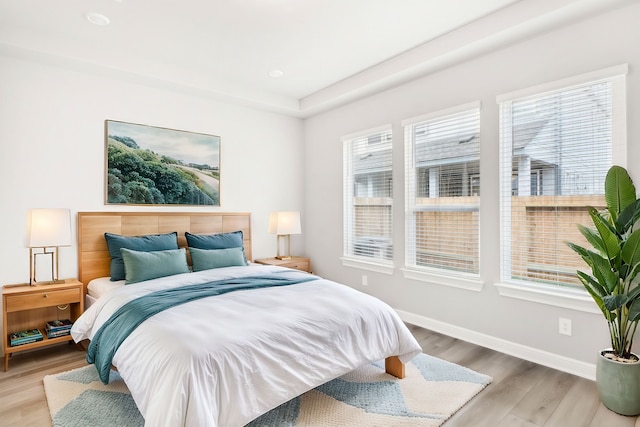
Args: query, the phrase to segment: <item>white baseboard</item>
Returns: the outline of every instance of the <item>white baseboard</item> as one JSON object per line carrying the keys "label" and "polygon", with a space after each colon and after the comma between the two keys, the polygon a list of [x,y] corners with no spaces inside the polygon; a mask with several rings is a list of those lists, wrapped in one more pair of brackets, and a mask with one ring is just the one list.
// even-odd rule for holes
{"label": "white baseboard", "polygon": [[596,365],[537,349],[467,329],[401,310],[396,310],[403,321],[440,333],[487,348],[516,357],[591,380],[595,380]]}

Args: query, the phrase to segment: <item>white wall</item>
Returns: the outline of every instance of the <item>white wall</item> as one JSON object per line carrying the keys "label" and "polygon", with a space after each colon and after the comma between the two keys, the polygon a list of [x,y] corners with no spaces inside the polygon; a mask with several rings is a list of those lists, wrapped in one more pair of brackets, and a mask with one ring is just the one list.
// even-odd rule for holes
{"label": "white wall", "polygon": [[[276,237],[267,233],[268,215],[271,210],[301,210],[303,206],[302,169],[302,121],[298,119],[118,79],[90,70],[73,69],[43,60],[0,56],[0,233],[2,240],[0,247],[0,283],[21,283],[29,280],[28,250],[25,246],[27,213],[30,208],[47,207],[71,208],[73,216],[73,238],[75,242],[75,212],[82,211],[126,210],[141,211],[235,211],[252,212],[253,258],[274,256],[276,251]],[[124,207],[104,204],[104,178],[105,172],[104,119],[110,119],[217,135],[221,136],[221,207]],[[77,248],[75,244],[60,251],[60,277],[77,277]],[[293,251],[300,253],[304,236],[293,236],[292,241]]]}
{"label": "white wall", "polygon": [[[629,63],[628,87],[628,166],[631,174],[640,183],[640,147],[636,141],[640,136],[640,76],[636,71],[640,65],[640,51],[636,46],[640,36],[640,5],[634,4],[516,44],[467,61],[401,86],[308,119],[305,123],[305,189],[306,253],[311,257],[315,272],[380,297],[417,323],[494,348],[571,371],[571,363],[578,366],[573,372],[590,377],[597,351],[609,344],[606,324],[602,316],[499,296],[493,283],[499,281],[498,107],[496,103],[496,95],[624,63]],[[477,100],[482,102],[481,119],[481,276],[486,285],[480,293],[404,279],[398,269],[391,276],[342,266],[339,259],[342,253],[342,153],[341,136],[389,123],[394,127],[394,258],[396,267],[402,267],[404,258],[403,193],[403,135],[400,122],[404,119]],[[573,336],[558,335],[558,317],[570,318],[573,324]],[[368,275],[368,287],[361,286],[362,274]]]}

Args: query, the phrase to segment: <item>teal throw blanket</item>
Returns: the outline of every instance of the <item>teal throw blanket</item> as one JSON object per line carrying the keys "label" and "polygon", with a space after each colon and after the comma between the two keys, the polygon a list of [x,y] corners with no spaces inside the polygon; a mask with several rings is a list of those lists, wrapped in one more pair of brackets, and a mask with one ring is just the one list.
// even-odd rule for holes
{"label": "teal throw blanket", "polygon": [[113,357],[121,344],[138,325],[148,318],[166,309],[195,300],[236,291],[297,284],[317,279],[318,277],[304,273],[291,271],[282,271],[275,274],[244,277],[214,281],[202,284],[192,285],[158,291],[146,295],[131,301],[119,308],[101,327],[92,339],[87,352],[87,362],[95,364],[102,382],[107,385]]}

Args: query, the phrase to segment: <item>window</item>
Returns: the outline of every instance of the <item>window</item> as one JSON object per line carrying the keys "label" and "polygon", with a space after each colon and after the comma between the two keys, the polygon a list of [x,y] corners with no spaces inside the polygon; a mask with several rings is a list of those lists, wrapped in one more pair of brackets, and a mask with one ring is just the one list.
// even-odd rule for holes
{"label": "window", "polygon": [[480,177],[479,103],[472,103],[448,110],[404,121],[405,136],[406,230],[406,264],[407,268],[424,269],[434,268],[440,270],[479,274],[479,211]]}
{"label": "window", "polygon": [[604,207],[604,179],[611,164],[624,162],[625,133],[624,78],[626,67],[614,68],[541,87],[499,97],[500,114],[501,176],[501,198],[502,280],[516,284],[548,285],[568,289],[583,289],[576,277],[576,270],[584,268],[582,260],[566,246],[567,240],[589,246],[577,229],[577,224],[591,224],[587,206]]}
{"label": "window", "polygon": [[390,126],[350,136],[343,137],[344,165],[344,256],[348,258],[358,258],[365,261],[391,265],[393,256],[392,229],[392,138]]}

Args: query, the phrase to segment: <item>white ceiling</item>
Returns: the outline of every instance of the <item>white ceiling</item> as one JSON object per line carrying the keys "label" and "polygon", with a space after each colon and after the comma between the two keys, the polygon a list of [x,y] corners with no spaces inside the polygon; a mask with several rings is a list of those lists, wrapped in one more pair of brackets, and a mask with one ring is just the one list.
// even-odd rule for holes
{"label": "white ceiling", "polygon": [[[379,90],[393,86],[488,50],[632,0],[0,0],[0,53],[96,71],[178,90],[235,101],[300,117],[305,117]],[[101,13],[110,19],[110,25],[96,27],[84,17],[89,12]],[[271,70],[282,70],[280,79],[268,76]]]}

